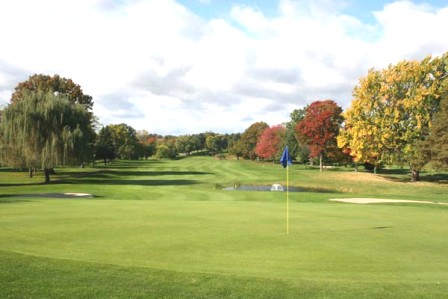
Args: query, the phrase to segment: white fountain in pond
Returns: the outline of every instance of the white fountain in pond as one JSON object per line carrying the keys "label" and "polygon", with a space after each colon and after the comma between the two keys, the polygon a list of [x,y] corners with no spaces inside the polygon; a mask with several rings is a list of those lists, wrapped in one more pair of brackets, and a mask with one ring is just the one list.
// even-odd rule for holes
{"label": "white fountain in pond", "polygon": [[273,184],[270,190],[273,191],[284,191],[284,189],[282,185],[280,184]]}

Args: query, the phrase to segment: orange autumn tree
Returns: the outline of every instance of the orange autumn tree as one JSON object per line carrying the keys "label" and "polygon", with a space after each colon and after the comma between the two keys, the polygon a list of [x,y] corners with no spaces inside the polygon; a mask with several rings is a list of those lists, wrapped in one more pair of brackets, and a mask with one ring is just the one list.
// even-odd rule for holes
{"label": "orange autumn tree", "polygon": [[320,171],[323,171],[323,159],[325,154],[336,149],[337,148],[336,139],[343,119],[341,115],[342,111],[341,107],[331,100],[313,102],[307,109],[304,118],[297,124],[295,128],[298,140],[308,145],[310,150],[310,158],[319,157],[320,163]]}
{"label": "orange autumn tree", "polygon": [[259,157],[275,161],[282,153],[283,146],[285,138],[286,130],[282,125],[277,125],[266,128],[263,132],[259,137],[255,150],[255,152]]}

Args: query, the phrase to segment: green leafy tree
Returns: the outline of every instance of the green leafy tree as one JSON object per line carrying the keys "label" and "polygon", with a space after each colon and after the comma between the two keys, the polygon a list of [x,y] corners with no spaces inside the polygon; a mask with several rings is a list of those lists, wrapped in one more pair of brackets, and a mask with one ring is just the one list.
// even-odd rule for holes
{"label": "green leafy tree", "polygon": [[123,123],[119,124],[113,124],[108,126],[111,132],[114,146],[114,151],[119,159],[138,159],[139,155],[138,148],[138,144],[137,133],[134,128],[126,124]]}
{"label": "green leafy tree", "polygon": [[63,97],[73,104],[78,104],[84,107],[87,112],[88,117],[87,121],[89,125],[88,129],[83,131],[84,139],[85,137],[88,141],[87,145],[77,149],[81,153],[84,158],[84,160],[80,162],[82,166],[85,161],[93,159],[95,139],[95,127],[96,119],[92,113],[93,103],[92,97],[90,95],[84,94],[82,88],[71,79],[61,77],[58,75],[51,76],[42,74],[34,74],[24,81],[19,83],[15,88],[15,90],[11,97],[11,104],[21,100],[25,93],[51,93],[57,96]]}
{"label": "green leafy tree", "polygon": [[265,129],[269,127],[267,123],[263,122],[256,122],[247,128],[241,137],[236,146],[236,148],[241,155],[243,157],[247,159],[253,160],[257,158],[257,154],[255,153],[255,149],[259,138]]}
{"label": "green leafy tree", "polygon": [[216,153],[220,150],[218,136],[214,135],[210,135],[206,137],[206,147],[210,154],[212,154]]}
{"label": "green leafy tree", "polygon": [[302,143],[297,139],[295,129],[298,122],[302,120],[305,116],[308,105],[307,105],[302,108],[293,110],[290,114],[290,121],[285,124],[286,129],[285,136],[285,145],[288,145],[290,155],[296,160],[304,164],[308,159],[309,155],[309,149],[306,143]]}
{"label": "green leafy tree", "polygon": [[444,97],[442,101],[440,111],[436,114],[432,125],[430,129],[430,134],[428,140],[423,144],[429,156],[431,161],[433,162],[437,169],[448,170],[448,98]]}
{"label": "green leafy tree", "polygon": [[183,135],[176,138],[176,149],[178,153],[184,153],[188,156],[194,151],[200,150],[199,149],[199,139],[198,135]]}
{"label": "green leafy tree", "polygon": [[116,158],[116,154],[114,144],[113,136],[111,130],[112,129],[108,126],[102,128],[99,132],[97,136],[97,141],[95,146],[96,150],[96,158],[99,159],[103,160],[105,166],[108,162],[109,162]]}
{"label": "green leafy tree", "polygon": [[228,136],[224,135],[214,134],[209,134],[206,138],[206,149],[210,152],[208,153],[213,154],[221,152],[226,150],[228,146]]}
{"label": "green leafy tree", "polygon": [[54,167],[64,164],[72,164],[85,160],[85,151],[81,150],[88,147],[89,140],[88,134],[90,123],[90,117],[84,105],[70,102],[65,96],[56,95],[52,92],[24,91],[20,99],[11,103],[4,111],[1,122],[2,140],[2,160],[5,164],[15,167],[28,167],[32,177],[32,170],[40,166],[44,170],[45,178],[45,183],[49,183],[51,171]]}
{"label": "green leafy tree", "polygon": [[165,138],[165,139],[157,143],[156,157],[160,159],[174,159],[177,157],[178,153],[176,147],[176,138]]}
{"label": "green leafy tree", "polygon": [[237,159],[238,161],[241,156],[242,154],[242,149],[240,148],[240,144],[239,140],[241,139],[241,134],[239,133],[235,133],[237,134],[233,134],[229,135],[228,140],[228,153],[235,156]]}

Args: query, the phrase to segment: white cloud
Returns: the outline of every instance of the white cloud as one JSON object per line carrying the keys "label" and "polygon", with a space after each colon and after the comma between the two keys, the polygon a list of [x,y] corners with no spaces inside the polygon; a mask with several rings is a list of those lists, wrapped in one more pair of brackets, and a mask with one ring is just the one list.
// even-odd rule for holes
{"label": "white cloud", "polygon": [[[237,0],[230,10],[219,15],[223,18],[204,19],[173,0],[144,0],[126,1],[104,0],[6,0],[0,3],[0,102],[5,103],[16,85],[34,73],[58,74],[72,79],[83,87],[84,92],[94,97],[94,111],[103,123],[126,123],[136,128],[164,134],[178,134],[195,133],[211,130],[219,132],[241,132],[254,121],[265,121],[272,125],[287,121],[291,111],[315,100],[332,98],[345,108],[349,104],[353,87],[370,67],[384,67],[401,59],[420,59],[429,54],[439,55],[448,49],[448,7],[440,9],[407,1],[397,1],[388,4],[373,14],[378,23],[366,22],[356,16],[344,13],[352,1],[310,0],[279,0],[277,13],[264,11],[262,6],[240,5]],[[206,1],[208,6],[215,5],[213,1]]]}
{"label": "white cloud", "polygon": [[409,1],[399,1],[386,5],[383,10],[375,13],[377,19],[381,26],[383,34],[380,40],[374,47],[376,51],[375,60],[378,64],[384,65],[403,59],[421,59],[422,57],[430,54],[439,55],[448,50],[448,32],[443,28],[448,28],[448,5],[443,9],[436,9],[426,4],[415,4]]}

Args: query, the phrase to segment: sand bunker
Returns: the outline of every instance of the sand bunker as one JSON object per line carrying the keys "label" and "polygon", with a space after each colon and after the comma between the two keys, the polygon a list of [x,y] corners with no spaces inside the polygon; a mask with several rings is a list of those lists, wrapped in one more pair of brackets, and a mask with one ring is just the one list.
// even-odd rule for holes
{"label": "sand bunker", "polygon": [[334,201],[348,203],[362,204],[383,203],[410,203],[429,204],[448,205],[448,203],[444,203],[428,201],[412,200],[404,200],[388,199],[366,198],[340,198],[338,199],[329,199],[330,201]]}
{"label": "sand bunker", "polygon": [[20,194],[8,196],[8,197],[21,198],[93,198],[94,196],[93,194],[83,193],[36,193],[34,194]]}

